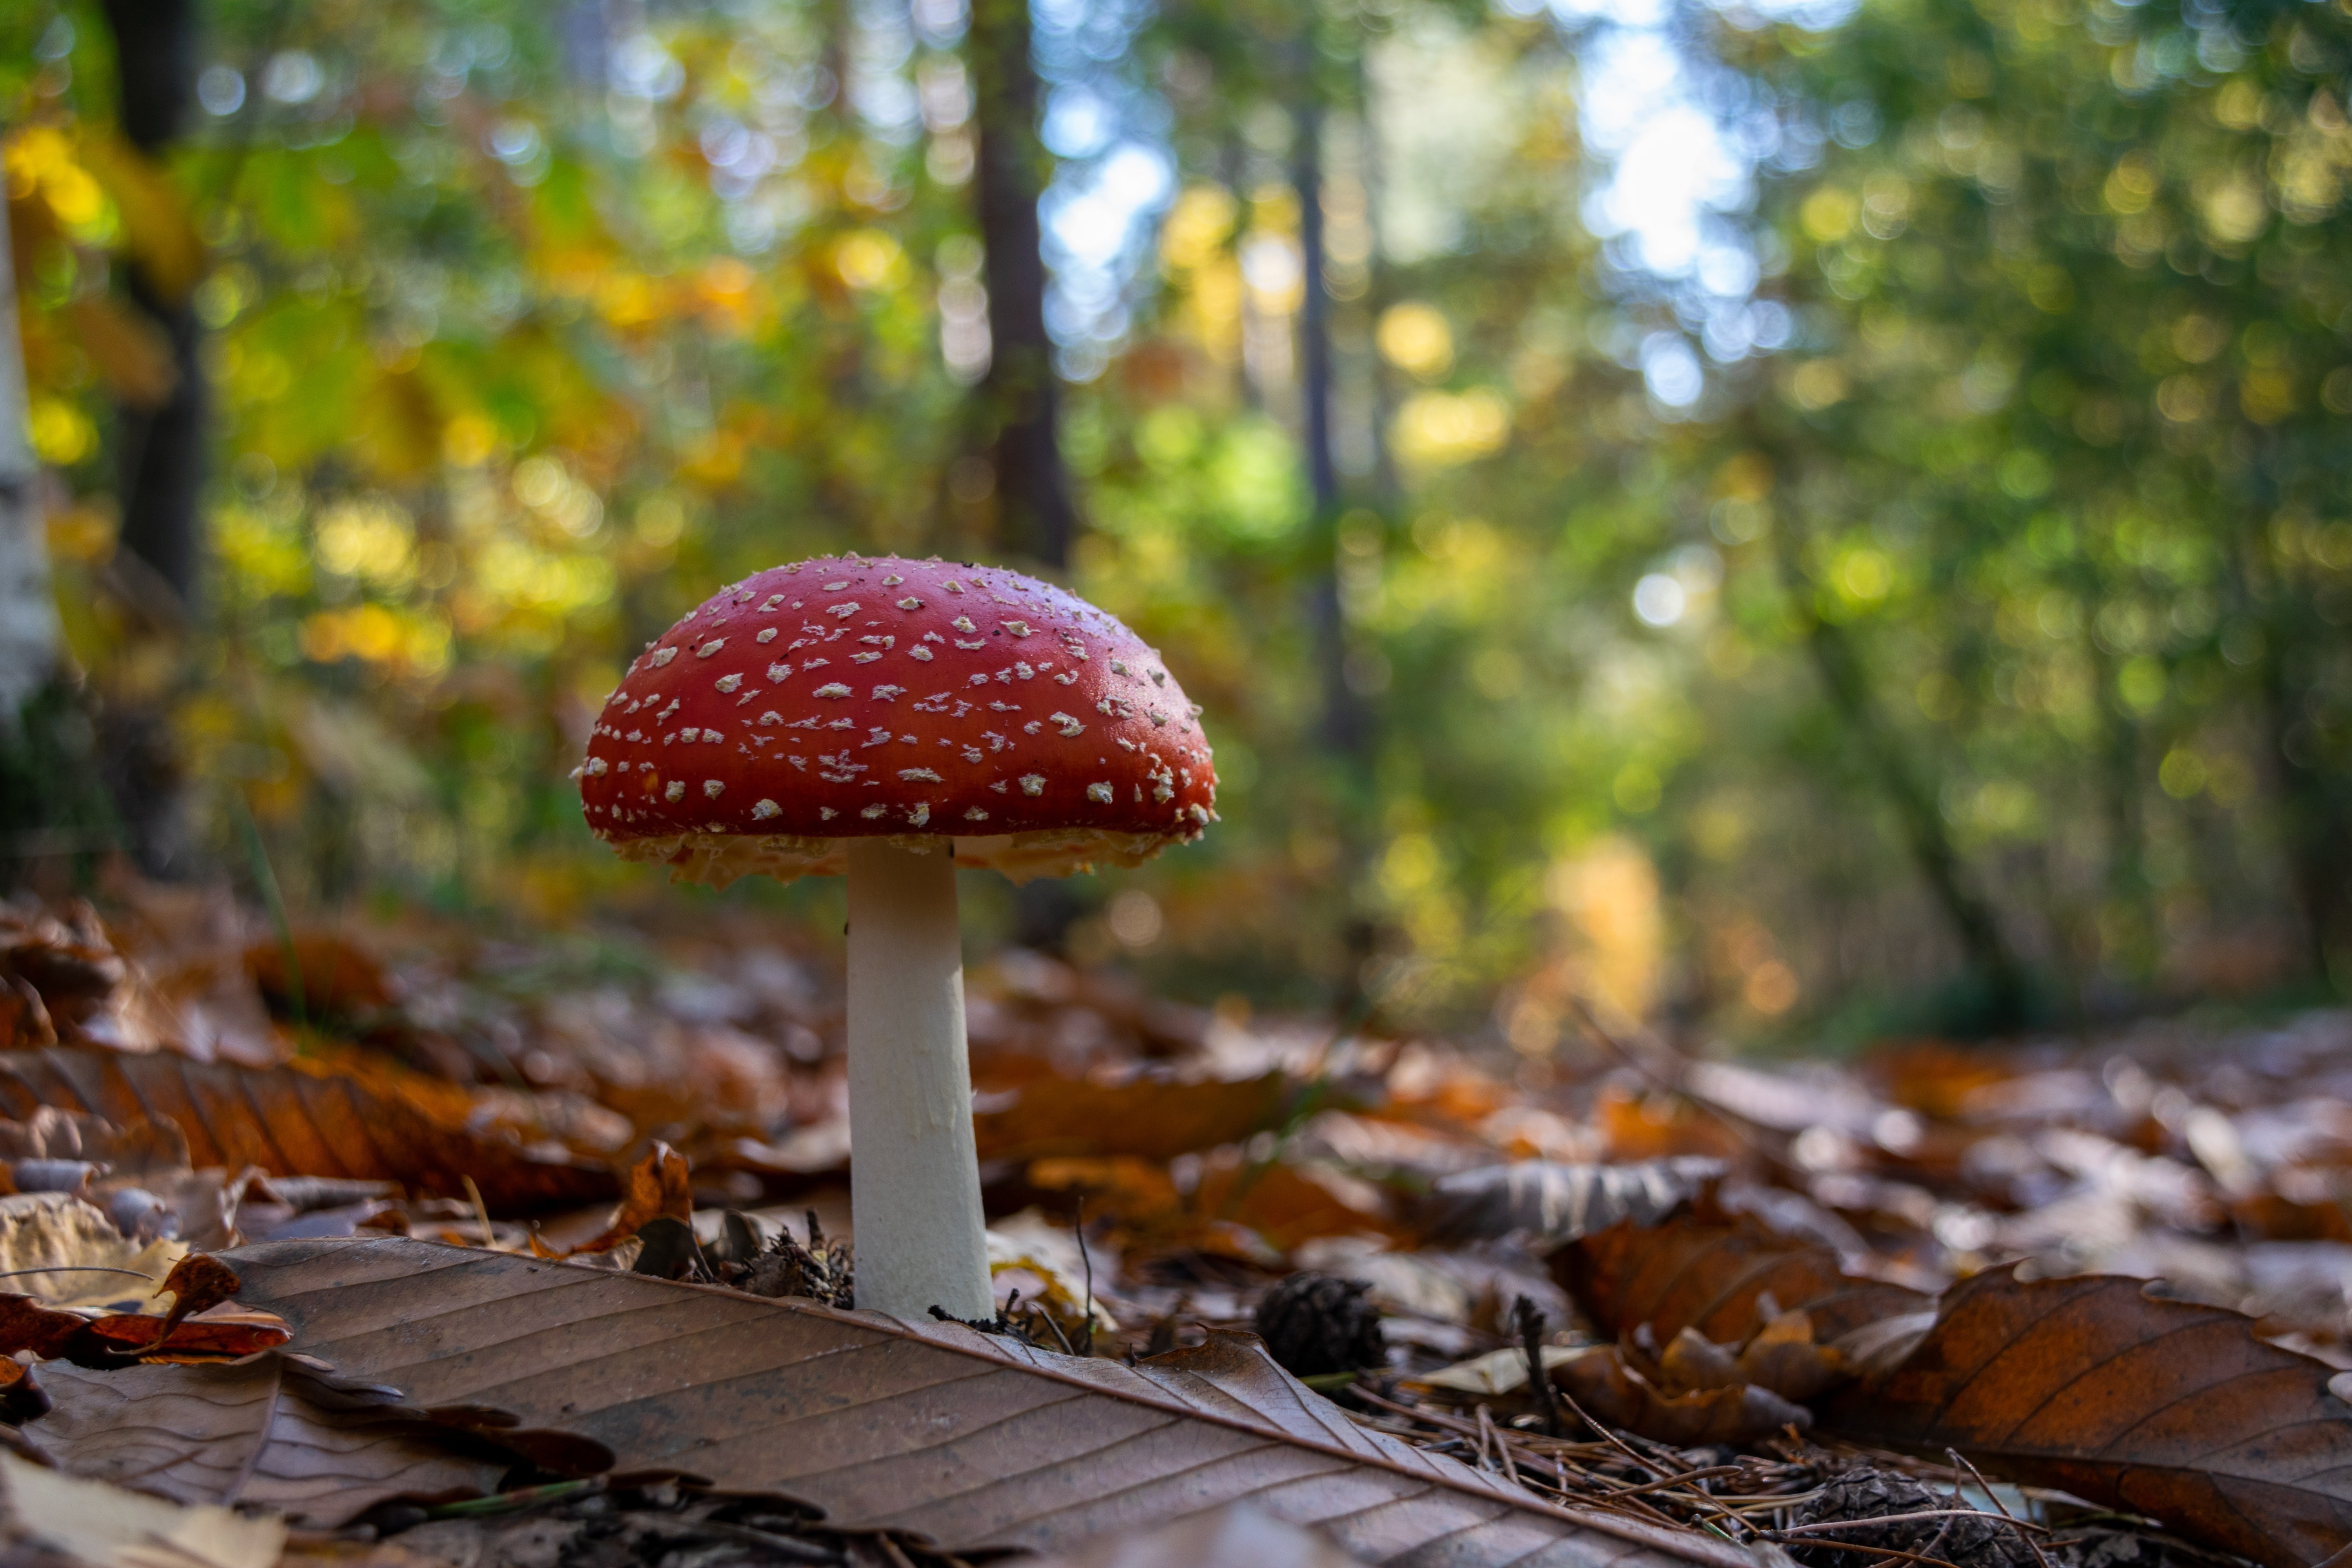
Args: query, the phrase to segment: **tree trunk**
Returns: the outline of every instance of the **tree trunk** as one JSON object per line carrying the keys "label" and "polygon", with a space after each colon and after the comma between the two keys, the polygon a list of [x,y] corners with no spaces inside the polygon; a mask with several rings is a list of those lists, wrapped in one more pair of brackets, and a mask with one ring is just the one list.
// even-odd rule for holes
{"label": "tree trunk", "polygon": [[2352,978],[2352,806],[2341,784],[2314,753],[2320,742],[2306,714],[2315,680],[2299,679],[2298,664],[2314,658],[2313,647],[2287,640],[2283,614],[2271,617],[2260,666],[2266,769],[2280,810],[2288,875],[2302,916],[2305,964],[2314,980],[2340,986]]}
{"label": "tree trunk", "polygon": [[38,498],[39,468],[26,438],[26,383],[18,333],[18,316],[5,204],[0,204],[0,735],[14,741],[23,707],[49,682],[55,671],[59,630],[49,583],[43,520]]}
{"label": "tree trunk", "polygon": [[1325,743],[1339,757],[1359,760],[1370,739],[1370,728],[1364,705],[1348,682],[1346,637],[1338,582],[1336,525],[1343,503],[1332,447],[1333,353],[1330,324],[1331,300],[1327,284],[1320,158],[1321,112],[1310,100],[1296,112],[1292,181],[1299,206],[1303,300],[1298,330],[1302,437],[1313,507],[1314,573],[1308,591],[1324,701],[1322,728]]}
{"label": "tree trunk", "polygon": [[1896,815],[1908,852],[1965,956],[1981,992],[1969,1022],[1989,1033],[2015,1029],[2027,1019],[2029,997],[2024,973],[2002,932],[1992,908],[1969,883],[1932,788],[1920,775],[1874,701],[1864,661],[1843,626],[1822,620],[1812,609],[1800,563],[1799,528],[1784,510],[1772,533],[1783,587],[1801,621],[1806,646],[1830,701]]}
{"label": "tree trunk", "polygon": [[[134,258],[126,264],[128,297],[152,321],[171,349],[176,381],[163,403],[148,408],[121,404],[116,410],[121,546],[146,565],[185,607],[194,598],[201,562],[199,493],[202,481],[207,397],[200,353],[200,327],[185,291],[169,295]],[[113,36],[121,86],[120,121],[126,140],[142,155],[154,160],[178,137],[194,86],[196,20],[193,0],[105,0],[104,12]]]}
{"label": "tree trunk", "polygon": [[1004,547],[1050,569],[1066,568],[1078,523],[1057,437],[1058,400],[1045,317],[1046,284],[1038,208],[1046,161],[1037,138],[1038,83],[1031,54],[1031,29],[1026,0],[974,0],[970,32],[977,134],[975,192],[984,247],[992,356],[981,393],[981,440],[992,448],[999,542]]}

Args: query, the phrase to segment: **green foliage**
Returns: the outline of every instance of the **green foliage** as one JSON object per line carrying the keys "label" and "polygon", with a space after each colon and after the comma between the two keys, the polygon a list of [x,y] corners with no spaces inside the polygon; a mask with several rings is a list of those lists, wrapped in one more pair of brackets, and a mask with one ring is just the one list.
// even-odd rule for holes
{"label": "green foliage", "polygon": [[[1788,120],[1831,132],[1810,165],[1764,181],[1755,228],[1798,331],[1787,351],[1722,367],[1687,416],[1652,404],[1622,346],[1675,322],[1604,266],[1580,222],[1575,49],[1547,22],[1436,4],[1276,10],[1167,2],[1129,62],[1163,92],[1180,176],[1136,330],[1102,377],[1068,389],[1064,437],[1087,521],[1072,582],[1161,646],[1209,713],[1225,820],[1206,844],[1134,877],[1165,919],[1082,925],[1193,989],[1310,1003],[1368,983],[1395,1020],[1459,1021],[1482,1008],[1530,1053],[1557,1040],[1572,991],[1759,1032],[1973,971],[1979,995],[2011,958],[2059,1008],[2343,969],[2352,935],[2352,236],[2344,4],[1872,0],[1831,32],[1685,18]],[[823,548],[996,554],[984,433],[940,331],[975,289],[971,130],[956,44],[881,7],[669,7],[606,39],[543,5],[232,2],[213,8],[208,63],[242,72],[244,105],[205,118],[162,181],[125,174],[97,8],[29,6],[0,26],[0,70],[37,444],[71,496],[52,524],[75,653],[102,691],[170,693],[221,845],[242,795],[297,898],[379,888],[560,913],[643,885],[587,839],[564,775],[627,653],[725,579]],[[137,397],[145,344],[109,312],[110,266],[189,231],[210,253],[195,298],[218,385],[210,596],[196,642],[163,657],[110,591],[110,403]],[[1297,142],[1310,119],[1318,144],[1343,506],[1318,518],[1299,458]],[[1330,742],[1353,709],[1370,739]]]}

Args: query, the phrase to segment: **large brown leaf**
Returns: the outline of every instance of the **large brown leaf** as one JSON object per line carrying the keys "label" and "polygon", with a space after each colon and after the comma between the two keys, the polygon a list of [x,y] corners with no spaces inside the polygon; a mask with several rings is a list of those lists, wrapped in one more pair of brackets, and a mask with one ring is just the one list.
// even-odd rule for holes
{"label": "large brown leaf", "polygon": [[1601,1163],[1528,1160],[1448,1173],[1438,1177],[1416,1213],[1421,1231],[1433,1240],[1459,1243],[1526,1232],[1535,1245],[1549,1247],[1580,1238],[1623,1221],[1650,1226],[1695,1195],[1704,1184],[1725,1173],[1723,1161],[1685,1156],[1629,1163]]}
{"label": "large brown leaf", "polygon": [[1947,1291],[1933,1329],[1891,1373],[1850,1388],[1823,1409],[1823,1424],[1845,1436],[1935,1453],[1956,1447],[1989,1469],[2151,1516],[2200,1542],[2282,1568],[2323,1563],[2352,1541],[2352,1407],[2330,1391],[2331,1367],[2254,1337],[2252,1319],[2221,1309],[2147,1295],[2145,1281],[2106,1275],[2025,1282],[2007,1268],[1979,1274]]}
{"label": "large brown leaf", "polygon": [[43,1107],[95,1115],[118,1124],[171,1121],[185,1135],[194,1164],[236,1170],[251,1164],[272,1175],[310,1175],[396,1181],[426,1193],[458,1194],[470,1175],[489,1205],[502,1210],[613,1196],[618,1184],[610,1170],[471,1129],[472,1098],[458,1086],[394,1068],[349,1061],[331,1069],[300,1060],[266,1069],[194,1061],[174,1054],[137,1055],[61,1047],[0,1056],[0,1114],[24,1121]]}
{"label": "large brown leaf", "polygon": [[230,1255],[246,1283],[242,1300],[282,1313],[297,1325],[297,1348],[331,1361],[344,1374],[399,1385],[414,1404],[491,1403],[534,1425],[562,1426],[606,1445],[623,1469],[678,1467],[730,1489],[783,1491],[824,1508],[836,1525],[902,1527],[966,1551],[988,1544],[1055,1550],[1103,1531],[1175,1521],[1244,1499],[1293,1523],[1311,1523],[1369,1563],[1659,1568],[1681,1562],[1751,1568],[1744,1553],[1707,1538],[1553,1509],[1517,1487],[1359,1426],[1276,1368],[1253,1338],[1231,1334],[1132,1366],[1060,1356],[950,1324],[926,1325],[530,1258],[389,1239],[264,1243]]}
{"label": "large brown leaf", "polygon": [[1160,1161],[1241,1141],[1278,1122],[1296,1086],[1285,1074],[1276,1072],[1247,1079],[1175,1082],[1143,1077],[1119,1085],[1055,1077],[1034,1078],[1014,1089],[1010,1103],[975,1115],[978,1152],[982,1159],[1029,1160],[1045,1157],[1130,1155]]}
{"label": "large brown leaf", "polygon": [[1703,1197],[1693,1208],[1652,1227],[1627,1221],[1560,1247],[1550,1258],[1555,1278],[1603,1330],[1627,1336],[1646,1325],[1661,1346],[1689,1327],[1719,1344],[1743,1344],[1775,1313],[1761,1310],[1768,1294],[1780,1312],[1807,1310],[1815,1338],[1825,1343],[1871,1322],[1920,1311],[1931,1299],[1896,1285],[1848,1276],[1833,1248],[1781,1236],[1750,1216],[1726,1213]]}
{"label": "large brown leaf", "polygon": [[[185,1502],[245,1503],[282,1512],[296,1523],[334,1528],[384,1500],[446,1501],[493,1492],[541,1434],[483,1435],[480,1420],[450,1424],[403,1406],[389,1391],[346,1384],[278,1354],[265,1354],[230,1366],[143,1365],[102,1372],[50,1363],[40,1370],[39,1382],[53,1408],[23,1429],[39,1448],[73,1474],[139,1487]],[[609,1458],[574,1438],[556,1446],[586,1461],[568,1468],[600,1469]]]}

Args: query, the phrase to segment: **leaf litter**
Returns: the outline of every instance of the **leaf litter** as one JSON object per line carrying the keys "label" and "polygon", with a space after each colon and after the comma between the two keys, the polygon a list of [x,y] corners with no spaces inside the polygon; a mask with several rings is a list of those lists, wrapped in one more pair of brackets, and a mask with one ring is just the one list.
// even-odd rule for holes
{"label": "leaf litter", "polygon": [[[2102,1039],[1886,1048],[1843,1064],[1719,1061],[1590,1020],[1590,1051],[1531,1064],[1477,1042],[1379,1037],[1183,1009],[1114,978],[1015,952],[972,973],[969,1009],[999,1310],[990,1323],[905,1325],[816,1304],[850,1300],[839,988],[831,960],[797,932],[731,915],[693,931],[536,936],[422,925],[333,928],[236,939],[233,909],[131,886],[108,905],[12,906],[0,921],[0,1159],[39,1272],[20,1276],[17,1441],[74,1470],[202,1500],[224,1473],[245,1476],[244,1501],[300,1521],[286,1557],[376,1552],[383,1564],[653,1561],[959,1563],[1001,1549],[1203,1552],[1233,1504],[1369,1563],[1412,1556],[1415,1528],[1469,1510],[1448,1562],[1663,1560],[2011,1568],[2322,1561],[2352,1539],[2340,1491],[2352,1261],[2352,1018],[2323,1012],[2268,1024],[2148,1024]],[[227,1247],[242,1292],[162,1331],[163,1273]],[[415,1280],[526,1282],[516,1303],[570,1303],[560,1323],[453,1307]],[[567,1475],[512,1434],[567,1434],[614,1457]],[[967,1437],[883,1442],[948,1408]],[[163,1409],[214,1413],[159,1447]],[[909,1379],[826,1381],[853,1363]],[[445,1339],[451,1313],[490,1329]]]}

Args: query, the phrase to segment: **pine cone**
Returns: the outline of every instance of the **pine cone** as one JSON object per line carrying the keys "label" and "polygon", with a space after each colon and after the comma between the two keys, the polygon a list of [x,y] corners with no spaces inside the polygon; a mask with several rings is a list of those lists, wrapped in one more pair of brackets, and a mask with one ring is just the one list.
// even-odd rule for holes
{"label": "pine cone", "polygon": [[[1982,1517],[1921,1518],[1838,1532],[1836,1539],[1868,1547],[1929,1555],[1962,1568],[2033,1568],[2033,1554],[2018,1528]],[[1889,1515],[1935,1512],[1954,1507],[1950,1493],[1935,1491],[1907,1476],[1865,1468],[1853,1469],[1831,1480],[1812,1504],[1799,1512],[1799,1523],[1865,1520]],[[1886,1568],[1887,1557],[1839,1550],[1831,1539],[1818,1536],[1811,1543],[1791,1548],[1791,1555],[1810,1568]]]}
{"label": "pine cone", "polygon": [[1366,1298],[1369,1283],[1301,1272],[1281,1281],[1263,1299],[1255,1312],[1255,1330],[1278,1364],[1297,1377],[1384,1367],[1387,1360],[1379,1311]]}

